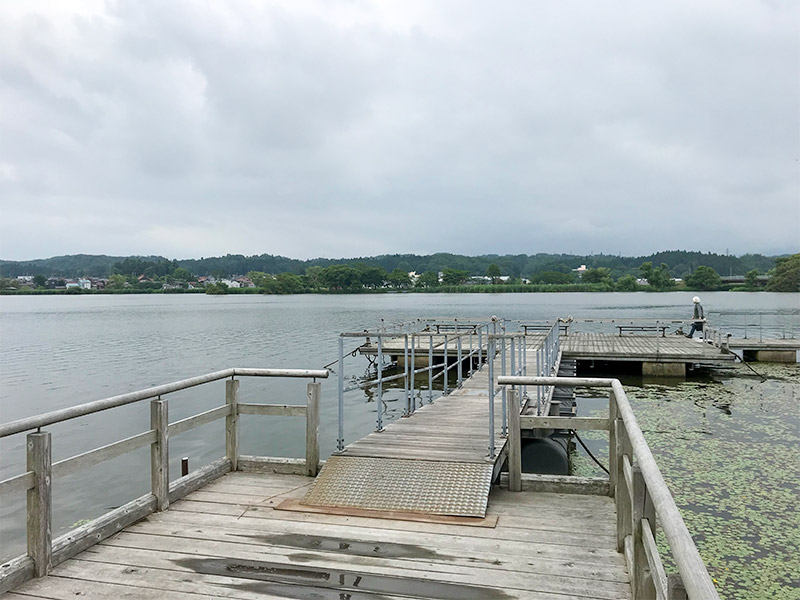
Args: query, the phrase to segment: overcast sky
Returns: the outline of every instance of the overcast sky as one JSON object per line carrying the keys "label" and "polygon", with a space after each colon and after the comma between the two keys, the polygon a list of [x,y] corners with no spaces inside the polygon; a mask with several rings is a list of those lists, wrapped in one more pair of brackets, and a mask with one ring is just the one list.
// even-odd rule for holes
{"label": "overcast sky", "polygon": [[18,260],[77,253],[162,255],[173,258],[266,253],[302,258],[447,251],[466,254],[551,252],[645,254],[666,249],[775,253],[800,251],[800,2],[735,0],[465,2],[453,1],[97,2],[0,0],[0,258]]}

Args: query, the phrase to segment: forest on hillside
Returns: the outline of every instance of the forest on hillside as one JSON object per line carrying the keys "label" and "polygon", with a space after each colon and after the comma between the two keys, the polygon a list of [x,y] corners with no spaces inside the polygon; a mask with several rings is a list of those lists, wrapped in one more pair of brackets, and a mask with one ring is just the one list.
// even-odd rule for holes
{"label": "forest on hillside", "polygon": [[446,253],[428,255],[400,254],[335,259],[321,258],[302,260],[267,254],[249,256],[230,254],[218,257],[176,260],[158,256],[138,256],[128,257],[79,254],[27,261],[0,261],[0,276],[10,278],[25,275],[42,275],[46,277],[107,277],[117,272],[133,272],[168,261],[172,265],[186,269],[194,276],[228,276],[256,271],[270,274],[287,273],[303,275],[309,267],[327,267],[339,264],[354,266],[360,264],[392,271],[440,272],[446,269],[465,271],[472,275],[484,275],[492,264],[497,265],[503,275],[535,279],[535,274],[545,272],[568,273],[584,264],[590,269],[605,268],[610,270],[611,277],[616,279],[624,275],[638,275],[640,265],[646,261],[656,265],[666,264],[673,277],[685,277],[701,266],[711,267],[722,276],[743,275],[753,270],[765,273],[774,267],[776,258],[757,254],[747,254],[740,256],[684,251],[666,251],[647,256],[629,257],[602,254],[587,256],[565,254],[493,255],[470,256]]}

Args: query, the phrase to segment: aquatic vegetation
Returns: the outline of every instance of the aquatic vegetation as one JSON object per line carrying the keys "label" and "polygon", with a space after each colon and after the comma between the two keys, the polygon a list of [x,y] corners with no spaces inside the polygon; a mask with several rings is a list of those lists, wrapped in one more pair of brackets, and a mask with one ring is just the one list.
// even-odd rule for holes
{"label": "aquatic vegetation", "polygon": [[[689,380],[675,385],[646,384],[640,387],[625,386],[641,427],[723,598],[800,600],[800,403],[800,365],[759,364],[754,367],[767,378],[764,382],[744,366],[708,381]],[[608,451],[601,434],[587,434],[581,436],[591,440],[592,451],[607,465]],[[574,467],[575,474],[600,474],[589,457],[576,453]],[[659,541],[662,551],[668,552],[663,534]]]}

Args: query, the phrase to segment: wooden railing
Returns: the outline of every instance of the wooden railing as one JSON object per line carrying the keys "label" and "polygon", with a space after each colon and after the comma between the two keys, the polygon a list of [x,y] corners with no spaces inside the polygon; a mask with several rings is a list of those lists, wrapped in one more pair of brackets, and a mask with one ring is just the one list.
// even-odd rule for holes
{"label": "wooden railing", "polygon": [[[0,566],[0,594],[32,578],[45,576],[53,567],[153,512],[165,510],[171,503],[230,471],[269,469],[316,476],[319,464],[318,440],[320,384],[316,379],[329,377],[326,370],[267,369],[231,369],[225,370],[14,421],[0,425],[0,438],[35,430],[27,435],[27,464],[25,472],[0,482],[0,499],[19,492],[27,493],[27,553]],[[61,477],[149,445],[151,450],[151,492],[57,538],[52,540],[52,483],[54,477]],[[51,459],[51,433],[40,429],[48,425],[150,399],[150,430],[54,463]],[[304,460],[284,459],[239,455],[239,416],[245,414],[284,416],[301,416],[306,418],[306,451]],[[226,420],[225,437],[225,456],[190,474],[171,481],[169,466],[169,441],[172,437],[222,418]],[[306,406],[239,403],[239,377],[308,378]],[[167,394],[226,378],[225,405],[170,423]]]}
{"label": "wooden railing", "polygon": [[[612,388],[609,397],[609,417],[601,418],[520,415],[519,393],[515,388],[508,390],[509,416],[508,449],[509,489],[516,492],[522,490],[521,459],[521,429],[538,429],[603,430],[609,432],[609,488],[615,500],[617,517],[617,548],[624,554],[630,574],[634,600],[719,600],[716,589],[639,427],[621,383],[615,379],[543,377],[509,377],[498,377],[498,383],[504,385],[547,385],[565,387],[597,387]],[[667,576],[656,543],[656,518],[660,522],[679,572]]]}

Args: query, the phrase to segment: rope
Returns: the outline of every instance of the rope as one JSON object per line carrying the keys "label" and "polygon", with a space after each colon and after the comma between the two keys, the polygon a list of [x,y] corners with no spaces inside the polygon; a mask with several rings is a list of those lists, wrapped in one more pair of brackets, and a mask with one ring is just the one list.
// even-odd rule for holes
{"label": "rope", "polygon": [[599,461],[593,454],[586,445],[577,433],[577,430],[571,430],[575,437],[587,453],[600,468],[608,474],[610,474],[608,469],[602,464]]}
{"label": "rope", "polygon": [[[355,357],[358,352],[362,347],[366,345],[367,344],[362,344],[354,349],[353,351],[349,353],[350,355],[351,357]],[[331,366],[339,362],[338,358],[333,361],[323,366],[322,369],[327,369]],[[348,353],[345,353],[344,355],[345,357]]]}

